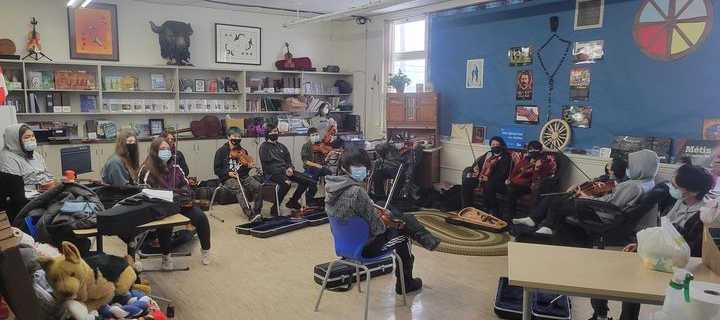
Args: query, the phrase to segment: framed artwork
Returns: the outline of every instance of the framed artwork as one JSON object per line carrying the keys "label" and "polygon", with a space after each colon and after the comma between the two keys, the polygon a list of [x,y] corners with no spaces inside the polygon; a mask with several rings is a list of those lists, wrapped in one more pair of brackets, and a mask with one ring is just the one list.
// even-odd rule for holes
{"label": "framed artwork", "polygon": [[215,23],[215,54],[217,63],[241,64],[254,65],[261,65],[261,27],[256,27]]}
{"label": "framed artwork", "polygon": [[592,107],[588,106],[563,106],[562,111],[562,119],[565,119],[572,127],[587,128],[591,128],[592,112]]}
{"label": "framed artwork", "polygon": [[158,135],[162,133],[164,129],[164,119],[149,119],[150,135]]}
{"label": "framed artwork", "polygon": [[515,111],[515,123],[522,124],[538,124],[539,120],[539,107],[535,105],[517,105]]}
{"label": "framed artwork", "polygon": [[703,121],[702,140],[720,140],[720,118],[705,118]]}
{"label": "framed artwork", "polygon": [[533,50],[532,46],[525,46],[523,47],[513,47],[509,49],[508,54],[508,65],[512,67],[517,66],[523,66],[532,65]]}
{"label": "framed artwork", "polygon": [[474,59],[470,60],[467,60],[466,79],[466,88],[483,88],[484,59]]}
{"label": "framed artwork", "polygon": [[592,40],[594,41],[578,42],[574,42],[573,53],[573,61],[575,64],[594,63],[603,59],[604,53],[604,40]]}
{"label": "framed artwork", "polygon": [[604,0],[576,0],[575,21],[574,30],[580,30],[597,28],[601,28],[603,24],[604,8]]}
{"label": "framed artwork", "polygon": [[164,74],[150,74],[151,82],[151,89],[154,90],[167,90]]}
{"label": "framed artwork", "polygon": [[516,77],[516,100],[532,100],[533,84],[533,70],[518,70]]}
{"label": "framed artwork", "polygon": [[119,61],[118,34],[118,25],[116,5],[110,4],[92,3],[85,8],[68,8],[69,44],[71,59],[104,60]]}
{"label": "framed artwork", "polygon": [[195,92],[205,92],[205,80],[203,79],[195,79]]}
{"label": "framed artwork", "polygon": [[486,133],[486,127],[484,126],[474,126],[473,129],[472,143],[483,144],[484,144],[485,137]]}

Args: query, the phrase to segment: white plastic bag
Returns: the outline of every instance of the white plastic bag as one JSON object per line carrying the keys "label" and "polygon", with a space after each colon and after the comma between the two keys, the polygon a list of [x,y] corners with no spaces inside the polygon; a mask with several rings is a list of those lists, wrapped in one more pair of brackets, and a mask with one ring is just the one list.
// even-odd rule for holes
{"label": "white plastic bag", "polygon": [[720,227],[720,196],[706,203],[705,206],[700,209],[700,216],[701,220],[706,226],[711,227]]}
{"label": "white plastic bag", "polygon": [[644,229],[637,233],[638,246],[637,251],[642,260],[645,267],[649,269],[672,273],[672,267],[685,268],[689,261],[690,255],[690,250],[689,246],[672,224],[667,218],[663,217],[661,221],[661,226],[657,227]]}

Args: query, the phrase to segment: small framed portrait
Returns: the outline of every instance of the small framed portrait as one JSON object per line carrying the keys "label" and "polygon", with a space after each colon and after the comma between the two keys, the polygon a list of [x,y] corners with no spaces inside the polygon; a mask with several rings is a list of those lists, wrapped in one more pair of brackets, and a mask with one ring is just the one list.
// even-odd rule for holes
{"label": "small framed portrait", "polygon": [[474,126],[473,129],[472,143],[480,144],[484,144],[486,130],[486,126]]}
{"label": "small framed portrait", "polygon": [[194,90],[196,92],[204,92],[206,91],[205,86],[205,80],[203,79],[195,79],[195,83]]}
{"label": "small framed portrait", "polygon": [[516,100],[532,100],[533,84],[533,70],[518,70],[516,77]]}
{"label": "small framed portrait", "polygon": [[522,124],[538,124],[539,120],[539,107],[535,105],[517,105],[515,111],[515,123]]}
{"label": "small framed portrait", "polygon": [[164,119],[149,119],[150,136],[151,135],[158,135],[162,133],[164,129]]}
{"label": "small framed portrait", "polygon": [[532,46],[524,46],[522,47],[513,47],[509,49],[508,54],[508,65],[512,67],[519,66],[523,66],[532,65],[533,50]]}

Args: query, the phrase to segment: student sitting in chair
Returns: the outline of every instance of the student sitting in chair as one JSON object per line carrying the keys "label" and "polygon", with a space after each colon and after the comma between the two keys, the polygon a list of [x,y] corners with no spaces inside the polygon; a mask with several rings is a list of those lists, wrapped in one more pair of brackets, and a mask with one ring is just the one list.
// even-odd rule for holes
{"label": "student sitting in chair", "polygon": [[[355,147],[345,149],[340,158],[341,168],[338,176],[326,176],[326,203],[325,207],[327,214],[336,218],[352,218],[359,217],[367,220],[370,227],[369,240],[361,254],[365,257],[375,257],[387,249],[393,247],[402,260],[406,292],[418,291],[422,286],[421,278],[412,278],[414,259],[410,249],[411,240],[415,240],[422,246],[431,251],[435,250],[441,241],[423,227],[413,215],[406,215],[397,210],[391,210],[392,216],[405,222],[405,228],[400,230],[386,226],[376,213],[373,203],[362,184],[367,176],[367,172],[372,165],[370,158],[366,151]],[[396,294],[402,294],[399,276],[399,270],[396,270]]]}
{"label": "student sitting in chair", "polygon": [[18,124],[12,124],[6,127],[3,135],[4,143],[4,147],[0,152],[0,171],[22,177],[24,181],[26,191],[32,191],[37,190],[37,186],[54,181],[54,177],[48,170],[44,158],[36,151],[37,143],[33,132],[28,125],[22,123]]}
{"label": "student sitting in chair", "polygon": [[[619,183],[612,191],[604,195],[596,197],[591,197],[581,192],[579,198],[588,198],[611,203],[622,211],[634,204],[641,196],[649,191],[656,185],[654,181],[659,165],[659,160],[656,153],[650,150],[645,149],[628,154],[628,176],[629,180]],[[547,216],[539,226],[541,227],[535,232],[546,234],[553,234],[553,231],[568,225],[565,222],[565,217],[569,215],[573,215],[575,211],[575,202],[571,200],[566,201],[561,201],[550,207]],[[616,217],[611,214],[598,211],[597,216],[598,220],[604,223],[608,223]]]}
{"label": "student sitting in chair", "polygon": [[[321,138],[316,128],[313,127],[309,129],[307,134],[309,139],[302,147],[301,154],[305,174],[316,180],[324,176],[333,174],[327,166],[329,158],[336,154],[332,147],[325,145],[321,145]],[[310,184],[305,194],[307,206],[311,206],[316,205],[316,201],[315,196],[317,192],[317,184]],[[322,148],[320,147],[327,148],[327,150],[317,150]],[[322,153],[327,151],[327,155]]]}
{"label": "student sitting in chair", "polygon": [[[214,159],[214,172],[223,183],[224,187],[234,191],[237,195],[238,201],[245,214],[252,223],[262,217],[261,212],[263,203],[261,190],[262,186],[257,176],[250,176],[249,173],[254,168],[243,165],[240,158],[242,154],[247,156],[249,152],[241,146],[241,130],[237,127],[230,127],[227,131],[227,137],[228,141],[216,151]],[[253,198],[254,208],[246,208],[245,196],[249,196]],[[241,183],[246,195],[242,195]],[[258,166],[256,170],[262,173]]]}
{"label": "student sitting in chair", "polygon": [[[528,217],[516,219],[512,219],[513,224],[521,224],[533,227],[543,222],[547,216],[550,208],[556,208],[562,201],[571,201],[575,199],[581,184],[574,184],[569,187],[565,194],[545,196],[533,210]],[[605,169],[605,174],[598,177],[591,181],[604,184],[613,183],[619,183],[626,180],[626,174],[627,164],[622,158],[615,158],[606,164]]]}
{"label": "student sitting in chair", "polygon": [[474,161],[471,172],[467,172],[468,176],[464,176],[462,182],[462,208],[472,206],[472,200],[474,193],[474,189],[481,185],[484,189],[495,190],[505,187],[505,180],[507,179],[512,162],[511,156],[506,149],[506,144],[502,138],[498,136],[493,136],[490,140],[490,144],[491,150]]}
{"label": "student sitting in chair", "polygon": [[[400,174],[396,189],[396,193],[403,189],[405,178],[409,170],[414,170],[416,165],[421,162],[422,156],[422,146],[418,143],[411,145],[406,144],[404,137],[398,134],[392,137],[392,139],[386,143],[377,146],[376,148],[382,161],[380,165],[376,165],[376,169],[371,181],[373,188],[374,196],[380,198],[385,197],[385,180],[395,178],[401,164],[404,166],[404,172]],[[413,159],[412,155],[414,155],[414,163],[410,163],[410,160]],[[388,198],[392,198],[396,195],[388,195]]]}
{"label": "student sitting in chair", "polygon": [[139,168],[139,154],[137,140],[134,134],[129,131],[123,130],[117,136],[115,147],[115,152],[105,163],[101,171],[101,179],[102,183],[114,186],[124,186],[136,184],[137,173]]}
{"label": "student sitting in chair", "polygon": [[550,168],[547,159],[541,155],[543,147],[541,143],[533,140],[528,143],[527,147],[528,151],[526,156],[513,165],[509,176],[505,181],[505,186],[493,186],[496,188],[486,188],[484,192],[486,204],[489,213],[501,218],[497,197],[497,193],[504,194],[507,200],[508,206],[508,216],[503,219],[507,221],[516,216],[517,206],[517,201],[521,196],[533,193],[532,192],[531,186],[540,180],[549,176],[550,172]]}
{"label": "student sitting in chair", "polygon": [[[278,141],[279,131],[275,126],[269,124],[266,127],[267,132],[265,137],[266,141],[260,145],[259,155],[262,166],[263,172],[268,176],[270,181],[278,184],[279,191],[277,196],[280,203],[290,190],[292,181],[296,181],[298,186],[294,193],[285,205],[289,209],[301,209],[299,199],[308,187],[307,182],[296,177],[290,153],[286,146]],[[271,209],[271,215],[278,215],[279,203],[275,203]]]}
{"label": "student sitting in chair", "polygon": [[[670,220],[690,247],[692,257],[701,257],[704,225],[700,218],[700,210],[706,203],[705,196],[713,185],[713,178],[705,168],[692,165],[689,159],[683,159],[684,164],[675,171],[672,179],[668,184],[670,195],[677,200],[668,212],[662,215]],[[593,317],[589,320],[600,320],[609,319],[607,315],[609,310],[607,300],[592,299],[591,303],[594,310]],[[623,302],[620,320],[637,320],[640,312],[640,304]],[[637,244],[633,243],[626,246],[622,251],[631,252],[637,250]]]}
{"label": "student sitting in chair", "polygon": [[171,147],[171,151],[173,155],[172,161],[174,161],[182,169],[186,176],[189,176],[190,171],[183,153],[179,150],[177,150],[176,145],[176,136],[172,132],[168,131],[163,131],[159,136],[165,139],[169,143]]}
{"label": "student sitting in chair", "polygon": [[[139,171],[138,178],[140,184],[148,186],[151,188],[171,190],[191,197],[192,195],[188,182],[181,168],[177,165],[169,162],[172,156],[171,148],[165,139],[158,137],[153,140],[150,146],[148,156]],[[210,228],[207,216],[198,206],[193,206],[189,208],[183,207],[180,213],[190,219],[191,224],[196,228],[197,235],[200,240],[202,251],[202,264],[207,266],[210,262],[209,258],[210,240]],[[170,256],[171,246],[172,228],[163,228],[158,230],[158,238],[160,245],[162,257],[162,269],[167,270],[173,270],[173,264]]]}

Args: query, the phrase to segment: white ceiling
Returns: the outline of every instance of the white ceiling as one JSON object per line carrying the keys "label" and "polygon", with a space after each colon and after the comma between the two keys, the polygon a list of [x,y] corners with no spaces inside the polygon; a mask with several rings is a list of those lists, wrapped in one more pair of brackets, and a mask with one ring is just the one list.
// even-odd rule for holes
{"label": "white ceiling", "polygon": [[[375,2],[378,0],[134,0],[142,2],[184,6],[192,6],[213,8],[217,9],[288,15],[294,16],[296,8],[307,12],[300,16],[308,17],[316,15],[319,13],[328,13],[366,4],[370,2]],[[363,15],[369,16],[403,10],[446,1],[448,0],[416,0],[416,1],[387,8]],[[288,10],[273,10],[267,8],[278,8]],[[258,7],[249,7],[244,5],[256,6]]]}

